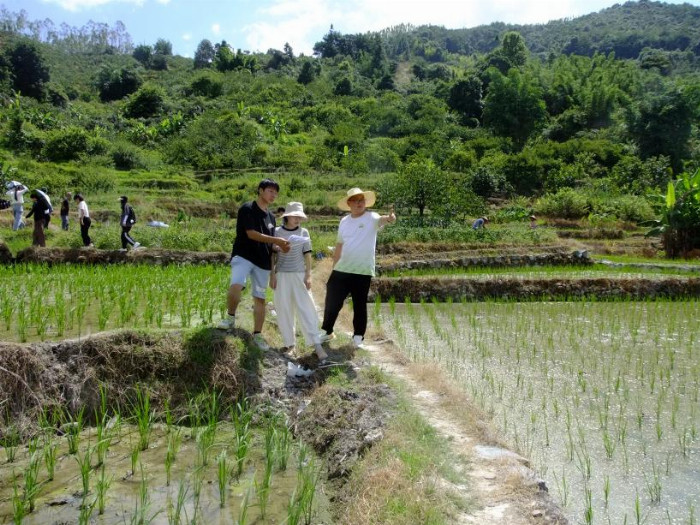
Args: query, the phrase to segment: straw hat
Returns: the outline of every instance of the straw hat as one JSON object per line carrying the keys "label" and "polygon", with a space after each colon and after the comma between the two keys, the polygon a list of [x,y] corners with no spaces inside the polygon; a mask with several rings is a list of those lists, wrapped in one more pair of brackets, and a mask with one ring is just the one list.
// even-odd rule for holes
{"label": "straw hat", "polygon": [[350,211],[350,208],[348,204],[348,200],[353,197],[359,195],[363,195],[365,199],[367,208],[373,206],[376,200],[376,196],[375,192],[371,191],[364,191],[356,187],[351,189],[347,192],[346,196],[339,200],[337,204],[338,208],[344,211]]}
{"label": "straw hat", "polygon": [[286,206],[282,217],[299,217],[302,219],[307,219],[307,217],[303,210],[303,204],[299,202],[289,202]]}

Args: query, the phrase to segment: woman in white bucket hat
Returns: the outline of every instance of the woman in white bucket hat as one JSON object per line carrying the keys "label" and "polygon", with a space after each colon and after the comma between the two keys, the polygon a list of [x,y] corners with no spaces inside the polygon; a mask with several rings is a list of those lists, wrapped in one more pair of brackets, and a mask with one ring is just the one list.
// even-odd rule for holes
{"label": "woman in white bucket hat", "polygon": [[318,330],[319,321],[314,301],[310,291],[311,287],[312,248],[308,230],[301,227],[301,222],[307,219],[301,202],[289,202],[282,213],[283,226],[275,228],[275,237],[285,238],[290,244],[290,249],[287,253],[273,252],[270,285],[274,292],[274,302],[277,315],[277,323],[287,351],[294,352],[296,339],[295,328],[295,321],[297,317],[307,345],[313,346],[320,361],[326,359],[327,355],[322,347]]}
{"label": "woman in white bucket hat", "polygon": [[350,189],[337,205],[342,210],[351,212],[340,221],[336,245],[333,256],[333,270],[326,285],[326,297],[321,337],[322,342],[332,339],[335,322],[346,298],[351,295],[353,303],[353,346],[362,347],[367,324],[367,301],[371,280],[375,273],[375,253],[377,233],[382,226],[396,221],[396,217],[392,208],[389,215],[382,216],[366,209],[376,203],[376,194],[372,191],[364,191],[356,187]]}

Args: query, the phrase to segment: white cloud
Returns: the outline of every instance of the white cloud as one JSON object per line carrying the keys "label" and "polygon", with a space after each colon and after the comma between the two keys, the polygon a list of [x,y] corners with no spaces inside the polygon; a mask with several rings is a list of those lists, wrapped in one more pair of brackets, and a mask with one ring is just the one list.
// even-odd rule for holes
{"label": "white cloud", "polygon": [[161,4],[165,5],[169,4],[171,0],[157,0],[155,1]]}
{"label": "white cloud", "polygon": [[190,41],[192,38],[192,37],[191,33],[185,33],[182,35],[182,39],[186,41]]}
{"label": "white cloud", "polygon": [[219,23],[216,23],[211,26],[211,28],[212,32],[216,35],[218,35],[220,33],[221,27]]}

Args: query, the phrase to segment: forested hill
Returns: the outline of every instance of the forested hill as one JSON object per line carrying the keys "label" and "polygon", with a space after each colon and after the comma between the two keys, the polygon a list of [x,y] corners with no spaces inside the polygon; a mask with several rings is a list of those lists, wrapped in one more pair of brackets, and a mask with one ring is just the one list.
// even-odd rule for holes
{"label": "forested hill", "polygon": [[[209,177],[216,191],[202,193],[203,198],[240,202],[241,190],[233,180],[240,173],[288,173],[295,178],[295,192],[312,188],[329,173],[349,178],[368,177],[383,198],[407,209],[429,209],[433,217],[445,221],[482,212],[489,199],[512,199],[524,212],[523,198],[552,198],[566,209],[559,215],[646,220],[653,215],[646,200],[649,190],[664,191],[670,179],[700,167],[700,8],[643,1],[627,3],[575,19],[525,26],[492,25],[460,30],[404,26],[352,35],[330,30],[315,46],[314,56],[299,55],[287,44],[283,48],[251,53],[227,42],[198,41],[192,58],[173,55],[171,43],[154,35],[155,43],[134,46],[124,24],[89,24],[83,28],[57,27],[49,20],[30,22],[28,13],[0,12],[0,178],[11,178],[20,169],[23,181],[59,194],[68,189],[109,190],[126,181],[135,187],[198,189],[200,177]],[[339,187],[330,184],[306,201],[322,207]]]}
{"label": "forested hill", "polygon": [[[700,8],[689,4],[670,4],[643,0],[639,2],[629,2],[576,18],[551,21],[545,24],[521,25],[494,23],[467,29],[447,29],[437,26],[397,26],[381,32],[389,57],[393,59],[407,58],[411,53],[437,61],[445,58],[444,53],[463,54],[492,52],[500,43],[501,36],[508,31],[516,31],[523,36],[530,51],[546,58],[551,53],[577,54],[591,56],[597,52],[607,54],[613,51],[618,58],[637,58],[645,48],[674,52],[690,52],[700,57]],[[328,36],[316,46],[325,57],[334,53],[333,42],[328,46]],[[344,38],[366,39],[368,35],[356,35]]]}

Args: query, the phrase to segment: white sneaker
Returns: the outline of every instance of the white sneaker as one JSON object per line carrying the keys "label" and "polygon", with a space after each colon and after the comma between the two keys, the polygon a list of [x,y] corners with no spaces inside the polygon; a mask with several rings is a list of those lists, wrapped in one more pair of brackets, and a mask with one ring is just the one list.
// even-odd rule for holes
{"label": "white sneaker", "polygon": [[125,252],[128,250],[125,248],[121,248],[117,251],[121,252]]}
{"label": "white sneaker", "polygon": [[230,316],[230,315],[225,318],[221,319],[217,326],[218,329],[225,330],[229,331],[234,329],[235,327],[235,316]]}
{"label": "white sneaker", "polygon": [[336,337],[334,333],[329,334],[322,330],[319,335],[320,337],[320,343],[324,343],[328,342],[332,340]]}
{"label": "white sneaker", "polygon": [[361,349],[365,348],[363,343],[364,339],[364,337],[360,335],[354,335],[352,339],[352,343],[354,347],[354,348]]}
{"label": "white sneaker", "polygon": [[270,347],[264,339],[262,335],[263,334],[258,333],[253,335],[253,342],[257,347],[259,349],[265,351],[270,349]]}
{"label": "white sneaker", "polygon": [[138,249],[141,245],[139,242],[135,242],[132,249],[134,250]]}

